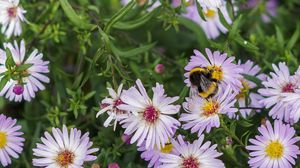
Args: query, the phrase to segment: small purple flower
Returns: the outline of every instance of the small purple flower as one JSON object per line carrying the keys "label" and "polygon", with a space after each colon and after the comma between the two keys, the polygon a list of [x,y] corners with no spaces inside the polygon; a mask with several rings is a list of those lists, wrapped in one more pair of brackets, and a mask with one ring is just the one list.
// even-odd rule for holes
{"label": "small purple flower", "polygon": [[110,163],[108,166],[108,168],[120,168],[118,164],[119,163]]}
{"label": "small purple flower", "polygon": [[255,136],[255,139],[249,139],[249,142],[251,142],[251,145],[246,146],[246,149],[250,151],[249,155],[250,155],[248,163],[252,167],[268,167],[276,168],[274,167],[281,168],[290,168],[295,164],[295,160],[300,153],[299,148],[296,143],[300,140],[300,137],[294,137],[296,132],[295,129],[288,124],[283,124],[282,121],[276,120],[273,128],[269,121],[266,122],[266,125],[262,125],[261,127],[257,128],[261,135]]}
{"label": "small purple flower", "polygon": [[13,92],[17,95],[21,95],[24,91],[24,89],[22,85],[15,85],[13,88]]}
{"label": "small purple flower", "polygon": [[[278,1],[279,0],[266,0],[265,7],[264,5],[265,9],[263,12],[261,17],[262,17],[263,22],[267,23],[271,21],[270,16],[275,17],[277,15]],[[242,8],[248,9],[249,8],[253,8],[264,1],[260,0],[248,0],[248,2],[246,4],[242,5]]]}
{"label": "small purple flower", "polygon": [[165,69],[165,66],[162,64],[157,64],[155,67],[155,72],[159,74],[163,73]]}
{"label": "small purple flower", "polygon": [[17,120],[10,117],[6,117],[5,115],[1,114],[0,117],[0,161],[1,165],[5,167],[12,163],[11,158],[11,157],[15,158],[19,158],[19,154],[23,151],[23,147],[25,139],[20,136],[23,135],[23,132],[20,132],[21,127],[20,125],[16,125]]}

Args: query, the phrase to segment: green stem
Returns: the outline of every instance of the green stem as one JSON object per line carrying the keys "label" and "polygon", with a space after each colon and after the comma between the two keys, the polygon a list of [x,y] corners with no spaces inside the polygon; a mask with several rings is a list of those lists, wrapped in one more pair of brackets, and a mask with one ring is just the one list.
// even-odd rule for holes
{"label": "green stem", "polygon": [[225,131],[227,135],[228,135],[233,139],[240,145],[241,145],[244,149],[245,145],[233,132],[231,132],[227,126],[222,118],[220,118],[221,126]]}

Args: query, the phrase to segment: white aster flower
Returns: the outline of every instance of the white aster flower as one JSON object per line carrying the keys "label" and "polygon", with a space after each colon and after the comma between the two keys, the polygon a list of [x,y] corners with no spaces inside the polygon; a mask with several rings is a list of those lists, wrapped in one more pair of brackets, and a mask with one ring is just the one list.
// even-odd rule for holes
{"label": "white aster flower", "polygon": [[204,135],[201,135],[198,140],[196,140],[192,143],[184,141],[182,137],[179,135],[177,139],[179,139],[177,141],[173,140],[172,141],[174,153],[167,154],[163,154],[161,157],[160,162],[163,164],[158,167],[161,168],[225,168],[225,166],[223,162],[216,158],[222,155],[222,153],[220,153],[216,150],[217,146],[216,144],[211,146],[211,142],[210,141],[204,142],[206,143],[203,142],[204,138]]}
{"label": "white aster flower", "polygon": [[89,138],[89,132],[82,135],[80,130],[75,129],[72,128],[69,133],[67,128],[64,124],[62,130],[56,128],[52,128],[52,135],[45,131],[45,137],[40,138],[43,144],[37,143],[37,148],[33,148],[33,155],[37,157],[33,159],[33,165],[38,167],[61,168],[83,168],[84,162],[89,161],[94,161],[97,157],[90,154],[98,151],[98,148],[91,148],[92,144]]}
{"label": "white aster flower", "polygon": [[[10,43],[5,43],[4,45],[5,49],[9,50],[13,59],[13,66],[8,69],[7,61],[8,57],[5,51],[0,49],[0,73],[8,73],[15,78],[10,78],[0,93],[0,96],[4,96],[11,101],[19,102],[23,100],[30,101],[35,97],[35,92],[46,89],[42,83],[49,83],[50,81],[48,77],[43,74],[49,73],[48,65],[49,61],[42,61],[43,53],[38,53],[37,49],[32,52],[29,56],[26,56],[25,43],[22,39],[20,46],[20,48],[15,40],[14,46]],[[28,65],[28,67],[24,69],[19,70],[20,66],[24,68],[24,66]],[[4,80],[4,76],[0,76],[0,81]]]}
{"label": "white aster flower", "polygon": [[104,126],[107,127],[108,127],[110,123],[114,120],[114,131],[116,128],[117,122],[120,121],[128,116],[128,113],[125,111],[118,108],[119,105],[124,104],[122,100],[121,99],[122,89],[123,85],[121,84],[118,88],[117,92],[112,89],[113,88],[107,88],[111,97],[112,98],[105,97],[107,98],[103,99],[100,106],[101,106],[101,110],[97,113],[96,117],[97,117],[105,112],[107,112],[107,113],[109,116],[105,122],[104,121]]}
{"label": "white aster flower", "polygon": [[[274,64],[272,65],[275,72],[270,73],[271,77],[268,77],[266,81],[262,82],[262,84],[266,87],[258,90],[258,91],[261,95],[265,97],[265,98],[260,101],[261,103],[265,105],[266,108],[272,108],[269,112],[269,116],[272,116],[274,120],[275,118],[289,122],[293,123],[294,122],[291,115],[291,111],[295,111],[293,105],[286,101],[286,98],[291,99],[297,98],[297,94],[294,94],[296,90],[300,88],[299,85],[300,87],[298,80],[294,77],[296,76],[291,76],[288,68],[285,63],[281,62],[278,67]],[[299,119],[297,116],[295,119]]]}
{"label": "white aster flower", "polygon": [[151,149],[164,147],[168,141],[174,134],[174,132],[180,124],[176,119],[170,116],[178,113],[180,109],[180,105],[173,105],[173,103],[180,98],[178,97],[168,97],[164,93],[163,85],[157,83],[156,87],[152,88],[153,92],[153,97],[154,98],[150,99],[143,85],[139,79],[136,82],[137,87],[132,87],[122,93],[121,99],[125,104],[120,105],[119,108],[120,109],[132,112],[134,114],[129,116],[125,119],[121,121],[125,129],[125,134],[129,135],[133,134],[130,142],[133,143],[137,141],[137,145],[140,146],[145,143],[145,149]]}
{"label": "white aster flower", "polygon": [[0,24],[2,25],[2,29],[1,30],[3,34],[4,32],[7,38],[10,38],[12,35],[17,36],[21,35],[22,31],[21,21],[22,22],[26,21],[24,15],[26,12],[23,8],[19,6],[19,0],[0,0]]}

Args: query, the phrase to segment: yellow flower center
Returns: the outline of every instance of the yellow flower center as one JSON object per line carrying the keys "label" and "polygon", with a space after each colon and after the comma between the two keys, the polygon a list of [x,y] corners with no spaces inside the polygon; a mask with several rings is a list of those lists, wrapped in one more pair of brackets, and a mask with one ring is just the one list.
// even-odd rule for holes
{"label": "yellow flower center", "polygon": [[4,148],[6,146],[7,142],[7,136],[5,132],[1,132],[0,130],[0,149]]}
{"label": "yellow flower center", "polygon": [[265,150],[266,155],[271,158],[273,159],[277,159],[282,157],[283,156],[284,148],[282,144],[280,142],[276,141],[271,141],[273,142],[269,143]]}
{"label": "yellow flower center", "polygon": [[173,148],[173,144],[171,143],[167,143],[162,149],[161,147],[161,152],[164,153],[170,153],[171,152]]}
{"label": "yellow flower center", "polygon": [[205,12],[205,16],[208,18],[213,18],[215,16],[216,12],[214,10],[210,9],[209,9]]}
{"label": "yellow flower center", "polygon": [[208,99],[210,100],[207,100],[204,104],[202,108],[204,116],[209,117],[218,113],[219,107],[219,103],[215,101],[212,100],[212,99]]}
{"label": "yellow flower center", "polygon": [[212,78],[218,80],[216,81],[221,81],[223,78],[223,72],[221,67],[220,66],[212,65],[214,66],[209,66],[206,68],[212,72]]}
{"label": "yellow flower center", "polygon": [[71,164],[73,163],[75,155],[74,154],[74,153],[67,150],[60,152],[57,157],[56,160],[60,166],[66,168]]}
{"label": "yellow flower center", "polygon": [[235,97],[238,99],[245,98],[248,93],[250,89],[250,86],[248,82],[244,80],[241,81],[243,87],[241,88],[239,94]]}

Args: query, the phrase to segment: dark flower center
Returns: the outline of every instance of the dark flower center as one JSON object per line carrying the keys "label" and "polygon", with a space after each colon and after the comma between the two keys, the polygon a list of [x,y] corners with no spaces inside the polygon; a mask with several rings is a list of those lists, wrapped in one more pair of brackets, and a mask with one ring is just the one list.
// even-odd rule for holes
{"label": "dark flower center", "polygon": [[152,106],[150,106],[146,108],[143,114],[144,119],[148,122],[153,123],[158,119],[159,115],[159,111],[158,111]]}
{"label": "dark flower center", "polygon": [[22,85],[15,85],[13,88],[13,92],[17,95],[21,95],[24,91],[24,89]]}
{"label": "dark flower center", "polygon": [[294,85],[290,83],[286,84],[282,89],[282,92],[287,93],[293,93],[295,88],[295,85]]}
{"label": "dark flower center", "polygon": [[199,163],[197,159],[191,156],[189,157],[184,159],[182,164],[181,167],[182,168],[199,168]]}
{"label": "dark flower center", "polygon": [[11,17],[16,17],[17,13],[17,7],[10,7],[12,8],[8,8],[7,13],[8,11],[8,16]]}
{"label": "dark flower center", "polygon": [[64,151],[58,154],[57,159],[56,159],[60,166],[65,167],[66,167],[73,163],[74,157],[75,157],[74,153],[71,152],[67,150]]}

